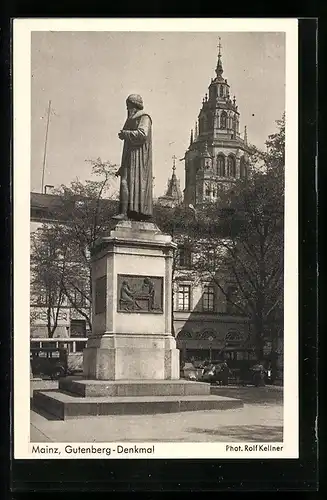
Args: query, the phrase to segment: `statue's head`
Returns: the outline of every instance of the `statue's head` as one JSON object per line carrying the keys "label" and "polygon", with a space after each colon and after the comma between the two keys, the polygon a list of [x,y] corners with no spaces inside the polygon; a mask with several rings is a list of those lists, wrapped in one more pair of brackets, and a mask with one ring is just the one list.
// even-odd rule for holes
{"label": "statue's head", "polygon": [[126,100],[126,104],[129,116],[133,111],[135,111],[142,110],[144,106],[143,105],[143,100],[141,96],[137,94],[132,94],[128,96]]}

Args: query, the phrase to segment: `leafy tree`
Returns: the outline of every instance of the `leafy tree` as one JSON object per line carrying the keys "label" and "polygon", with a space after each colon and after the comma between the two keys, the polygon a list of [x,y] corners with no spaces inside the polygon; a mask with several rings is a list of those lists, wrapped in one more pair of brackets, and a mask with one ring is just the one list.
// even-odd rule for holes
{"label": "leafy tree", "polygon": [[225,194],[226,198],[220,200],[219,204],[212,204],[198,211],[197,217],[202,219],[207,227],[206,237],[197,241],[198,258],[196,265],[197,271],[211,279],[226,297],[228,308],[231,312],[243,314],[250,317],[254,332],[256,352],[258,359],[262,358],[264,342],[268,332],[275,338],[281,328],[283,313],[283,277],[284,261],[283,257],[284,243],[284,166],[285,116],[277,122],[278,131],[267,139],[267,152],[256,150],[251,160],[251,175],[246,179],[241,179]]}

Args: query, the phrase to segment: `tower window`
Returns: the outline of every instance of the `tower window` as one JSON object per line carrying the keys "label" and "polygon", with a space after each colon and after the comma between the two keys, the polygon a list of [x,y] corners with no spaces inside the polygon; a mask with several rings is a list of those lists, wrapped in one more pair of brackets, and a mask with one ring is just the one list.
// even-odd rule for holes
{"label": "tower window", "polygon": [[224,90],[222,85],[220,85],[220,88],[219,93],[220,97],[223,97],[224,93]]}
{"label": "tower window", "polygon": [[228,158],[228,175],[231,177],[236,177],[236,166],[235,157],[231,155]]}
{"label": "tower window", "polygon": [[240,176],[241,178],[245,178],[247,174],[246,165],[245,159],[243,155],[240,160]]}
{"label": "tower window", "polygon": [[225,159],[224,155],[218,155],[217,160],[217,174],[222,177],[225,177],[226,172],[225,171]]}
{"label": "tower window", "polygon": [[210,197],[211,192],[210,189],[211,188],[206,188],[205,191],[205,195],[209,197]]}
{"label": "tower window", "polygon": [[220,128],[222,129],[226,129],[227,127],[227,115],[225,111],[224,110],[221,114],[220,121]]}

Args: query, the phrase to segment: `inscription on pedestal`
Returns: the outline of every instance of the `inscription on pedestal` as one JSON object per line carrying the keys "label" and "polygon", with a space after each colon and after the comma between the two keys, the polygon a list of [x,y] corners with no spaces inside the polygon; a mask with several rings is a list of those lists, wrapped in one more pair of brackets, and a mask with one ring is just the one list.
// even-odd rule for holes
{"label": "inscription on pedestal", "polygon": [[117,308],[118,312],[131,313],[154,313],[163,314],[163,277],[128,275],[118,275],[117,291],[118,295],[117,300]]}
{"label": "inscription on pedestal", "polygon": [[106,293],[107,283],[106,276],[103,276],[95,280],[95,314],[98,314],[105,313],[106,309]]}

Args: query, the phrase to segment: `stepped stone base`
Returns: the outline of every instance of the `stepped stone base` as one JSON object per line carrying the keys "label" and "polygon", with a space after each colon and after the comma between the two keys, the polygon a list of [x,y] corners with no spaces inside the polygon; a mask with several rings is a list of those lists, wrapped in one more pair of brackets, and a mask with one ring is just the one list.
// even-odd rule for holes
{"label": "stepped stone base", "polygon": [[90,380],[82,378],[72,377],[67,377],[59,380],[59,390],[71,393],[76,396],[89,397],[117,397],[160,396],[173,396],[210,395],[210,385],[205,383],[187,381],[178,379],[179,380],[120,380],[116,381]]}
{"label": "stepped stone base", "polygon": [[81,417],[107,415],[127,415],[169,413],[188,411],[215,410],[223,410],[242,407],[244,403],[239,399],[210,395],[210,384],[181,380],[159,381],[114,381],[88,380],[80,378],[66,378],[59,381],[59,390],[34,391],[33,405],[36,410],[42,410],[62,420]]}
{"label": "stepped stone base", "polygon": [[156,397],[152,396],[124,397],[76,397],[67,393],[56,391],[35,391],[34,396],[34,405],[36,409],[43,410],[59,419],[64,420],[70,418],[84,417],[88,416],[153,414],[160,413],[175,413],[185,411],[218,410],[223,410],[242,407],[243,401],[225,397],[213,396],[164,396]]}

